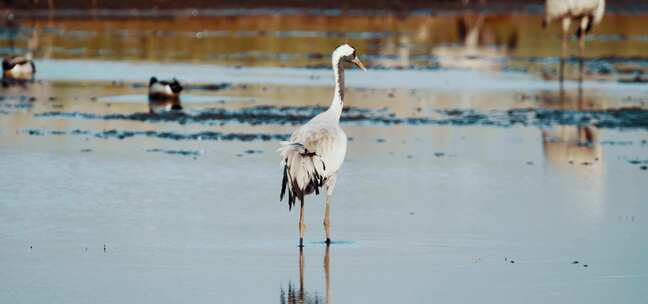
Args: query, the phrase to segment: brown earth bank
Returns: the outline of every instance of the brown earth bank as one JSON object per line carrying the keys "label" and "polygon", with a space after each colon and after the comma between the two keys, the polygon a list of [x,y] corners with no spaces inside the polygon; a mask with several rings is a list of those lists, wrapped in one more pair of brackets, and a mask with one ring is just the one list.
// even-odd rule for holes
{"label": "brown earth bank", "polygon": [[[99,0],[5,0],[0,2],[0,8],[6,11],[19,16],[74,17],[95,17],[99,16],[110,17],[148,16],[152,17],[183,14],[182,10],[186,10],[185,14],[198,15],[237,15],[253,13],[260,14],[304,13],[311,14],[357,14],[390,13],[398,14],[419,13],[441,14],[467,10],[487,11],[492,13],[518,11],[516,12],[541,13],[544,1],[540,0],[415,0],[408,1],[368,0],[326,1],[291,0],[277,0],[273,1],[263,0],[218,1],[198,0],[181,1],[161,0],[119,0],[115,1]],[[648,10],[648,2],[637,0],[619,0],[607,2],[607,11],[624,13]],[[94,12],[88,15],[89,10]],[[247,11],[251,9],[257,11]]]}

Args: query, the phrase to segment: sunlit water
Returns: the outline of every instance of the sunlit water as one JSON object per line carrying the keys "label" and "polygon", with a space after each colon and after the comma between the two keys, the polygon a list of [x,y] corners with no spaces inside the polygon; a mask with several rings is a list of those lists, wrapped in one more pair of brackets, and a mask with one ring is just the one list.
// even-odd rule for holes
{"label": "sunlit water", "polygon": [[[262,302],[413,303],[447,302],[560,303],[646,303],[648,281],[645,188],[648,184],[648,108],[643,74],[648,64],[648,29],[643,15],[610,15],[588,40],[582,75],[577,57],[567,59],[566,82],[561,86],[557,80],[560,46],[557,27],[542,32],[539,16],[364,16],[348,17],[278,15],[150,20],[23,20],[15,28],[4,28],[0,43],[6,53],[21,53],[33,48],[38,71],[35,83],[3,87],[0,104],[0,303],[53,303],[195,302],[242,303]],[[347,70],[347,90],[343,126],[351,140],[333,201],[332,215],[334,243],[328,251],[323,244],[322,197],[311,197],[306,201],[307,242],[302,255],[297,248],[297,214],[278,201],[281,172],[276,147],[297,126],[327,107],[333,93],[328,53],[341,42],[353,43],[370,71]],[[185,86],[179,111],[164,103],[148,104],[147,85],[149,77],[178,78]],[[570,53],[578,53],[574,41]]]}

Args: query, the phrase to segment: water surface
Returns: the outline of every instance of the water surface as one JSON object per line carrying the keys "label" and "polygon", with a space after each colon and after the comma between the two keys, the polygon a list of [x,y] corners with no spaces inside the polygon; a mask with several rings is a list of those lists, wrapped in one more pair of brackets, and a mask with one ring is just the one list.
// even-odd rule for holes
{"label": "water surface", "polygon": [[[76,19],[26,19],[2,31],[0,45],[7,54],[32,50],[38,69],[35,82],[2,88],[0,103],[0,274],[2,302],[23,303],[223,302],[338,303],[371,302],[646,303],[648,281],[645,190],[648,170],[647,101],[643,75],[648,61],[645,14],[610,14],[588,39],[584,63],[578,61],[576,43],[572,41],[564,83],[557,82],[560,47],[557,27],[542,32],[537,14],[515,15],[307,16],[296,14],[130,20]],[[306,203],[306,246],[302,253],[297,247],[297,214],[278,201],[281,172],[276,149],[295,127],[326,108],[333,94],[328,52],[343,41],[355,45],[370,71],[347,70],[346,108],[341,122],[350,139],[348,154],[336,187],[332,211],[334,244],[327,250],[323,242],[323,197],[309,197]],[[177,78],[183,83],[182,110],[171,111],[167,104],[147,102],[147,85],[149,77]]]}

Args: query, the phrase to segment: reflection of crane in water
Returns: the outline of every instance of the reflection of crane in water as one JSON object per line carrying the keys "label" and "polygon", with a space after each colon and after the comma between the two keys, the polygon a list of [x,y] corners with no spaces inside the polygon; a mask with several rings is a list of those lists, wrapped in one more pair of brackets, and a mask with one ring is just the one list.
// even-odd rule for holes
{"label": "reflection of crane in water", "polygon": [[[600,23],[603,17],[605,8],[605,0],[545,0],[545,16],[543,22],[543,27],[556,20],[560,20],[562,24],[562,50],[560,62],[559,81],[560,96],[559,101],[559,108],[565,110],[575,110],[580,111],[587,110],[589,106],[585,105],[583,96],[584,50],[584,36],[592,29],[593,25]],[[601,150],[598,144],[598,130],[592,126],[557,126],[550,130],[543,130],[543,147],[546,157],[558,166],[577,165],[589,164],[601,169]],[[579,40],[579,53],[578,86],[577,102],[575,107],[567,101],[564,88],[564,73],[567,50],[568,33],[572,21],[576,21],[578,26],[576,34]]]}
{"label": "reflection of crane in water", "polygon": [[[598,133],[597,127],[580,125],[575,126],[571,125],[562,125],[542,130],[543,148],[545,157],[558,167],[584,168],[581,166],[586,165],[595,168],[598,173],[602,168],[602,151],[598,142]],[[548,103],[543,104],[543,107],[550,108],[556,108],[562,110],[572,110],[581,111],[592,110],[593,106],[585,103],[582,85],[582,74],[583,72],[581,60],[581,64],[576,100],[575,102],[565,94],[564,86],[560,85],[559,96],[557,103],[549,101]]]}
{"label": "reflection of crane in water", "polygon": [[543,27],[545,27],[550,23],[557,20],[561,20],[562,30],[562,51],[560,65],[560,80],[562,81],[564,77],[564,62],[567,55],[567,46],[568,34],[572,21],[577,21],[577,30],[576,34],[579,40],[579,54],[582,60],[584,49],[584,36],[591,31],[593,25],[599,24],[603,17],[605,10],[605,0],[546,0],[545,5],[545,16],[543,20]]}
{"label": "reflection of crane in water", "polygon": [[[458,17],[457,22],[457,31],[462,44],[457,46],[452,45],[448,46],[438,46],[433,49],[432,53],[437,57],[441,67],[454,68],[491,70],[499,70],[502,64],[498,59],[508,56],[510,52],[517,47],[518,35],[514,32],[505,37],[504,41],[500,41],[498,34],[484,31],[486,20],[486,16],[482,15],[472,16],[466,15]],[[484,45],[484,40],[490,39],[494,45]]]}
{"label": "reflection of crane in water", "polygon": [[[290,281],[286,292],[282,287],[281,290],[280,303],[285,304],[303,303],[306,304],[322,303],[321,297],[316,293],[312,294],[306,291],[305,292],[304,277],[304,261],[303,248],[300,248],[299,253],[299,271],[300,277],[298,290]],[[330,258],[330,247],[326,246],[323,262],[323,266],[325,279],[325,295],[323,303],[327,304],[331,304],[330,274],[329,270]]]}

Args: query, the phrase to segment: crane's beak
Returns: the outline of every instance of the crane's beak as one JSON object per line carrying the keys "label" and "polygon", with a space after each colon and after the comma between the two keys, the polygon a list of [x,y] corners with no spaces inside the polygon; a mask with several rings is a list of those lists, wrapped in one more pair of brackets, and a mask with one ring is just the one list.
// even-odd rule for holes
{"label": "crane's beak", "polygon": [[363,64],[359,59],[357,56],[355,58],[351,60],[351,62],[364,71],[366,71],[366,69]]}

